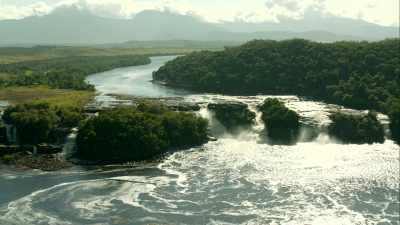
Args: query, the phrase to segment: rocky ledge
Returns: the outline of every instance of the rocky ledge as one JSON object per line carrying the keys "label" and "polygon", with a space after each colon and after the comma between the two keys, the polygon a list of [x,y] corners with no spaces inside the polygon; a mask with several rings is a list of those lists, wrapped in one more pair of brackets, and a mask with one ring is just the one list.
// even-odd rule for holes
{"label": "rocky ledge", "polygon": [[175,111],[187,112],[194,111],[199,111],[201,108],[199,103],[189,102],[184,99],[185,98],[179,97],[171,97],[149,98],[139,97],[127,95],[109,95],[112,97],[116,98],[117,100],[114,105],[116,107],[118,106],[118,102],[123,103],[123,105],[137,105],[144,102],[152,103],[161,104],[165,105],[168,109]]}
{"label": "rocky ledge", "polygon": [[70,163],[59,157],[55,154],[46,154],[33,156],[30,152],[18,152],[18,153],[3,155],[0,159],[0,164],[3,164],[15,167],[19,169],[39,169],[45,171],[54,171],[64,169],[70,167],[71,165]]}

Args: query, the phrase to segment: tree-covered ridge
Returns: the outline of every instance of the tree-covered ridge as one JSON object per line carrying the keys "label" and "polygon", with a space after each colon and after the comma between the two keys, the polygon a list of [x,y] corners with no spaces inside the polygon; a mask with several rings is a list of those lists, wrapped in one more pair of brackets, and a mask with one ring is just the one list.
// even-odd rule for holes
{"label": "tree-covered ridge", "polygon": [[138,161],[147,160],[163,154],[172,149],[181,148],[186,148],[205,143],[208,139],[208,121],[193,114],[189,113],[169,111],[166,107],[160,105],[144,103],[134,108],[121,108],[103,112],[98,116],[90,119],[81,125],[77,139],[78,153],[82,158],[92,160],[100,160],[105,162]]}
{"label": "tree-covered ridge", "polygon": [[169,62],[158,71],[154,73],[154,79],[165,82],[169,85],[186,87],[198,90],[238,94],[239,93],[256,94],[260,93],[269,94],[293,94],[313,97],[337,103],[355,108],[371,108],[385,112],[385,103],[390,96],[400,96],[400,39],[389,39],[378,42],[351,42],[319,43],[298,39],[283,41],[273,41],[255,40],[238,47],[227,48],[220,52],[196,52]]}
{"label": "tree-covered ridge", "polygon": [[148,56],[134,55],[124,55],[120,56],[78,56],[62,58],[57,58],[45,60],[40,60],[28,61],[10,64],[0,64],[0,73],[11,74],[10,76],[0,76],[0,86],[26,86],[39,84],[43,85],[47,85],[53,88],[84,90],[93,89],[93,87],[85,82],[86,76],[95,73],[122,67],[149,64],[150,60]]}

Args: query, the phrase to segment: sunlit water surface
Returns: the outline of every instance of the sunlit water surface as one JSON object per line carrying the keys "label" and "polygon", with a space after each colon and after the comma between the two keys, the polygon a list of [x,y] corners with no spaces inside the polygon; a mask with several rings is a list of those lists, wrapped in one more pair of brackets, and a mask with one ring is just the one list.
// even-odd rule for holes
{"label": "sunlit water surface", "polygon": [[[56,225],[97,224],[289,224],[331,225],[364,224],[399,224],[399,147],[388,139],[384,144],[364,145],[344,145],[330,138],[322,132],[312,142],[300,137],[298,144],[291,146],[272,146],[259,141],[263,127],[258,115],[257,122],[251,130],[243,130],[240,135],[219,135],[219,140],[193,149],[172,154],[159,163],[93,167],[76,167],[63,171],[46,173],[37,171],[20,172],[0,167],[0,224],[52,224]],[[148,97],[181,96],[190,101],[206,103],[223,100],[235,100],[245,102],[254,110],[259,103],[269,96],[226,96],[206,94],[192,94],[149,83],[152,72],[173,57],[154,57],[151,65],[125,68],[94,75],[88,79],[103,94],[130,94]],[[300,99],[294,96],[278,96],[289,107],[302,115],[304,123],[312,124],[323,129],[329,122],[328,116],[337,106]],[[211,119],[212,129],[221,127],[204,106],[199,115]],[[387,123],[387,117],[380,115],[381,122]]]}

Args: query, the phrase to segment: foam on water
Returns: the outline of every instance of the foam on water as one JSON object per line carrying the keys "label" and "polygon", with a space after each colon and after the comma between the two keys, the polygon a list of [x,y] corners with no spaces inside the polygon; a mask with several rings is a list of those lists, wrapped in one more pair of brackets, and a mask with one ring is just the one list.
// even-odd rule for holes
{"label": "foam on water", "polygon": [[271,146],[254,142],[226,138],[208,144],[199,149],[173,154],[157,166],[160,170],[165,171],[165,175],[149,176],[119,176],[102,179],[66,183],[36,192],[10,203],[1,210],[0,221],[12,224],[91,224],[100,223],[130,224],[155,223],[180,224],[346,224],[378,224],[385,221],[395,223],[400,218],[397,211],[399,204],[398,194],[399,180],[398,147],[388,140],[385,144],[365,145],[342,145],[333,143],[322,145],[316,142],[304,143],[293,146]]}

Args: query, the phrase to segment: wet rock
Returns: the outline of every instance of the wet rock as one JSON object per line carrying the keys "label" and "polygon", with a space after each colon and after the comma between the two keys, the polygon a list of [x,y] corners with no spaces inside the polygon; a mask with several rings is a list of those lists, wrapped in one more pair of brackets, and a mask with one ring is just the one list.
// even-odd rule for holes
{"label": "wet rock", "polygon": [[0,145],[0,155],[13,154],[21,152],[28,152],[38,154],[54,154],[62,152],[62,146],[42,143],[35,146],[31,145]]}
{"label": "wet rock", "polygon": [[222,125],[229,129],[234,128],[240,126],[248,126],[253,124],[256,114],[248,109],[248,105],[240,102],[227,101],[223,102],[212,103],[208,104],[208,109],[214,112],[216,117]]}
{"label": "wet rock", "polygon": [[4,156],[0,157],[0,163],[1,163],[23,169],[39,169],[45,171],[54,171],[63,169],[67,168],[71,166],[71,164],[64,160],[53,154],[39,155],[35,156],[28,152],[18,152],[18,153],[4,155]]}
{"label": "wet rock", "polygon": [[54,145],[44,144],[40,144],[38,145],[37,146],[37,153],[40,154],[54,154],[62,152],[62,146]]}
{"label": "wet rock", "polygon": [[[175,97],[153,98],[148,98],[138,97],[126,95],[111,95],[114,97],[120,100],[121,101],[130,101],[130,105],[136,106],[139,104],[144,102],[161,104],[165,106],[169,109],[175,111],[188,112],[195,111],[199,111],[201,108],[199,103],[189,102],[184,99],[185,98],[179,97]],[[126,105],[128,104],[123,104]]]}
{"label": "wet rock", "polygon": [[181,100],[169,100],[171,99],[163,100],[161,98],[160,102],[164,104],[166,106],[171,110],[178,111],[186,112],[191,111],[199,111],[201,108],[198,104],[190,102],[186,102]]}
{"label": "wet rock", "polygon": [[219,140],[215,137],[211,136],[210,137],[209,135],[208,140],[211,142],[215,142]]}

